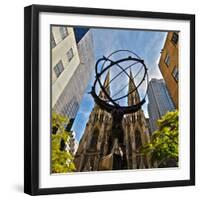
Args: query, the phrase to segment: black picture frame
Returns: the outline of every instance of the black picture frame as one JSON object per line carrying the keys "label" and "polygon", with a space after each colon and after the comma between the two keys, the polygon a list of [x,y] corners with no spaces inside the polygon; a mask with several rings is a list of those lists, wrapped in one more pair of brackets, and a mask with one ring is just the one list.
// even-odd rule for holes
{"label": "black picture frame", "polygon": [[[90,192],[100,191],[121,190],[134,189],[166,187],[180,186],[195,185],[195,15],[187,14],[164,13],[158,12],[134,11],[120,10],[100,9],[94,8],[72,7],[37,5],[32,5],[24,8],[24,92],[25,90],[24,97],[24,192],[31,195],[39,195],[54,194],[67,193]],[[190,176],[189,180],[166,181],[156,182],[134,183],[101,185],[85,186],[73,187],[39,188],[39,107],[39,85],[40,87],[39,78],[39,15],[41,12],[58,13],[66,13],[85,14],[107,16],[137,17],[142,18],[164,19],[175,20],[187,20],[190,24],[190,100]]]}

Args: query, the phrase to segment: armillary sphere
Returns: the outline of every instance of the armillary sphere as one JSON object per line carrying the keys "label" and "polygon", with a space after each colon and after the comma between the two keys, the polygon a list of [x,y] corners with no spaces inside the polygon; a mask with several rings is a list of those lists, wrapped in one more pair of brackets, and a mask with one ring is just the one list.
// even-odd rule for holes
{"label": "armillary sphere", "polygon": [[[108,57],[103,56],[103,57],[97,60],[95,67],[96,78],[93,85],[91,92],[90,92],[94,99],[97,104],[103,109],[109,112],[113,112],[111,111],[116,109],[124,114],[128,114],[133,113],[138,111],[145,102],[145,100],[147,92],[147,87],[144,97],[141,101],[137,103],[132,105],[122,106],[118,103],[120,100],[126,98],[137,90],[137,92],[139,88],[145,80],[146,78],[147,85],[148,87],[149,80],[147,70],[147,68],[144,62],[138,55],[133,52],[129,50],[117,50],[109,55]],[[134,89],[133,89],[126,94],[119,97],[115,98],[120,92],[128,86],[127,84],[124,86],[112,96],[106,91],[106,89],[109,85],[113,81],[123,73],[126,74],[130,81],[134,84],[134,80],[137,76],[141,75],[140,73],[143,69],[143,73],[141,78],[139,82]],[[120,69],[121,71],[112,78],[106,86],[102,84],[101,80],[101,76],[102,76],[107,73],[110,68],[113,68],[116,67]],[[104,93],[107,98],[106,99],[102,99],[97,93],[97,85],[101,86],[100,87],[100,90]],[[111,57],[114,58],[118,58],[117,54],[118,54],[122,52],[126,52],[128,56],[123,58],[120,58],[116,60],[111,59]],[[134,77],[129,76],[131,75],[126,72],[133,67],[136,67],[134,68],[136,72]],[[126,66],[126,62],[129,62],[132,61],[132,63]],[[123,68],[122,66],[123,63]],[[101,67],[99,66],[102,65]]]}

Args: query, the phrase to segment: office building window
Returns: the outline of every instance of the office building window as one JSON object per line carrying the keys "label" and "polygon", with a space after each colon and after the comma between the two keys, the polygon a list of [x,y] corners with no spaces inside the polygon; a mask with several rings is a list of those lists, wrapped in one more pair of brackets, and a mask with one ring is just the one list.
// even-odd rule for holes
{"label": "office building window", "polygon": [[166,54],[165,60],[164,61],[168,67],[170,64],[170,58],[169,54]]}
{"label": "office building window", "polygon": [[63,71],[64,69],[62,62],[63,61],[59,61],[58,65],[57,63],[56,66],[54,68],[54,72],[56,73],[57,79]]}
{"label": "office building window", "polygon": [[71,61],[74,55],[73,52],[72,48],[69,48],[71,49],[67,52],[67,56],[69,63]]}
{"label": "office building window", "polygon": [[56,44],[52,31],[51,33],[51,48],[53,48],[57,45]]}
{"label": "office building window", "polygon": [[79,107],[79,105],[76,99],[76,97],[72,97],[72,98],[68,104],[66,104],[66,106],[64,108],[65,115],[66,115],[70,118],[75,118],[76,115],[78,111]]}
{"label": "office building window", "polygon": [[175,66],[172,73],[175,80],[178,82],[178,68]]}
{"label": "office building window", "polygon": [[179,43],[178,42],[178,33],[174,32],[172,36],[171,41],[175,44]]}
{"label": "office building window", "polygon": [[65,39],[68,35],[68,31],[66,27],[60,27],[59,29],[61,36],[62,39]]}

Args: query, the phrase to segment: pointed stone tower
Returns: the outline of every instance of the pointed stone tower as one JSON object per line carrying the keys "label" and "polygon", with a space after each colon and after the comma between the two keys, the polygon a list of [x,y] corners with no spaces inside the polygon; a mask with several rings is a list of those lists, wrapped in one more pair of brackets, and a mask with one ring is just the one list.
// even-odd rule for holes
{"label": "pointed stone tower", "polygon": [[[128,96],[128,103],[129,107],[131,105],[138,104],[140,102],[140,98],[137,89],[136,91],[129,95]],[[129,84],[128,93],[130,93],[134,90],[135,90],[136,87],[134,82],[133,82],[129,80]],[[130,70],[130,78],[133,80],[132,72]]]}
{"label": "pointed stone tower", "polygon": [[[113,143],[111,134],[112,126],[112,119],[111,114],[99,108],[99,107],[96,103],[89,117],[89,119],[86,125],[84,133],[79,143],[79,146],[75,158],[75,163],[77,171],[96,171],[103,170],[101,167],[101,163],[104,158],[109,157],[112,147]],[[149,136],[148,129],[144,114],[142,110],[139,110],[138,112],[124,116],[123,121],[124,136],[124,140],[126,151],[126,156],[128,165],[128,169],[149,168],[150,166],[147,158],[137,153],[138,149],[147,142],[149,141]],[[138,103],[140,99],[137,89],[136,91],[128,96],[128,105],[132,105]],[[106,88],[107,93],[110,94],[109,82],[110,80],[110,72],[107,73],[104,83],[104,88]],[[133,90],[137,86],[129,80],[129,92]],[[105,95],[101,90],[99,96],[103,99],[107,99]],[[132,78],[132,74],[130,71],[130,75]]]}
{"label": "pointed stone tower", "polygon": [[[102,158],[110,152],[111,146],[110,136],[111,134],[112,119],[110,114],[103,110],[99,108],[99,107],[96,103],[89,117],[89,119],[86,125],[84,133],[79,143],[79,145],[75,158],[75,164],[78,172],[79,171],[96,171],[100,170],[100,169],[99,165]],[[105,87],[108,94],[110,94],[110,89],[108,85],[108,84],[110,80],[110,72],[108,72],[105,79],[103,87],[104,86]],[[99,95],[102,99],[106,99],[106,96],[101,90]]]}
{"label": "pointed stone tower", "polygon": [[[105,89],[105,90],[110,96],[110,89],[109,85],[110,79],[110,71],[108,71],[107,76],[106,74],[105,80],[103,85]],[[99,97],[100,95],[101,99],[105,99],[106,101],[107,98],[104,92],[102,91],[100,91]]]}
{"label": "pointed stone tower", "polygon": [[[124,116],[123,123],[123,127],[125,131],[125,137],[126,151],[128,167],[129,169],[148,168],[150,167],[150,164],[147,158],[142,155],[137,152],[139,152],[139,148],[149,142],[149,134],[148,127],[144,113],[142,109],[140,109],[140,110],[134,113],[130,114]],[[135,83],[129,80],[129,84],[128,93],[131,93],[131,94],[128,95],[128,104],[129,106],[140,103],[140,97],[137,90],[136,90],[132,93],[132,91],[136,88]],[[133,81],[133,79],[132,72],[130,70],[130,76]]]}

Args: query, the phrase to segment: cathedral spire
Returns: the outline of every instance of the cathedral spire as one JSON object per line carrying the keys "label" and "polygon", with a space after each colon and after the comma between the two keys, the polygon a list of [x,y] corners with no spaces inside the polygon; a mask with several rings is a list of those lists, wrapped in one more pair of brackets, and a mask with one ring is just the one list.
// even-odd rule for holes
{"label": "cathedral spire", "polygon": [[134,80],[133,78],[132,71],[130,69],[130,73],[129,86],[129,92],[136,88],[134,81],[132,83],[131,79]]}
{"label": "cathedral spire", "polygon": [[109,85],[110,79],[110,71],[109,69],[104,82],[104,87],[107,87]]}
{"label": "cathedral spire", "polygon": [[[103,86],[104,87],[106,92],[110,95],[110,88],[109,84],[110,80],[110,70],[108,70],[108,72],[105,78]],[[107,99],[107,98],[103,91],[100,91],[99,97],[106,99]]]}
{"label": "cathedral spire", "polygon": [[[128,105],[130,106],[136,104],[138,104],[140,102],[140,98],[137,90],[135,90],[135,91],[128,95]],[[135,89],[136,87],[132,73],[131,69],[130,71],[130,75],[129,82],[128,93],[129,93]]]}

